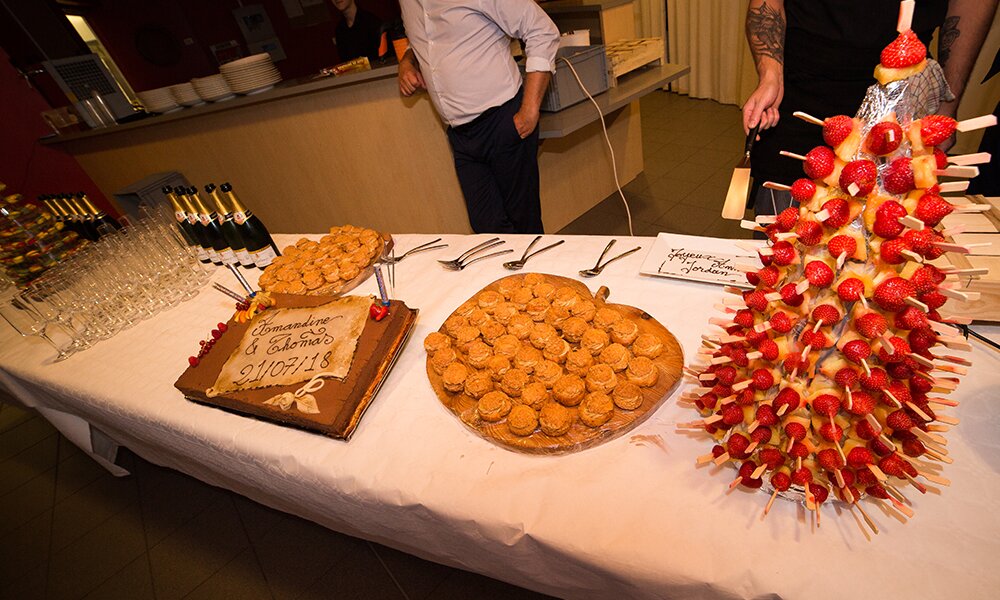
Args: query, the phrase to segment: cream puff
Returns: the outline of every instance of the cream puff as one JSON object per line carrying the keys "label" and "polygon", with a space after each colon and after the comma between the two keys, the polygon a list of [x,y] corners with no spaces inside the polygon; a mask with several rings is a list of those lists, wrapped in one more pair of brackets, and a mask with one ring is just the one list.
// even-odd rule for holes
{"label": "cream puff", "polygon": [[475,399],[481,398],[486,394],[494,390],[494,385],[492,380],[487,373],[475,373],[467,378],[464,385],[464,390],[467,395]]}
{"label": "cream puff", "polygon": [[611,343],[608,334],[602,329],[592,327],[585,332],[580,341],[580,349],[585,350],[596,356]]}
{"label": "cream puff", "polygon": [[504,301],[504,297],[498,292],[493,290],[487,290],[480,293],[477,298],[477,305],[487,313],[492,313],[494,308],[500,303]]}
{"label": "cream puff", "polygon": [[538,428],[538,415],[534,408],[527,405],[518,405],[513,407],[507,416],[507,426],[511,433],[520,437],[530,436]]}
{"label": "cream puff", "polygon": [[633,353],[637,356],[643,356],[652,359],[656,358],[663,352],[663,342],[656,336],[649,333],[643,333],[636,338],[631,347]]}
{"label": "cream puff", "polygon": [[556,363],[549,360],[544,360],[535,366],[533,375],[535,380],[543,384],[548,388],[552,388],[555,383],[563,374],[563,369]]}
{"label": "cream puff", "polygon": [[496,339],[493,343],[493,352],[495,355],[502,356],[512,359],[523,344],[514,335],[506,334]]}
{"label": "cream puff", "polygon": [[550,393],[544,384],[538,381],[527,384],[523,389],[520,397],[516,400],[523,404],[529,405],[536,409],[540,408],[545,402],[551,399]]}
{"label": "cream puff", "polygon": [[481,333],[479,328],[471,325],[466,325],[458,328],[454,336],[456,343],[455,345],[464,351],[467,345],[480,338]]}
{"label": "cream puff", "polygon": [[659,372],[657,367],[650,358],[640,356],[633,358],[629,361],[626,373],[627,380],[641,387],[652,387],[657,381]]}
{"label": "cream puff", "polygon": [[469,326],[468,319],[465,317],[457,314],[451,316],[445,321],[444,326],[445,332],[450,336],[454,338],[457,337],[457,333],[460,328]]}
{"label": "cream puff", "polygon": [[572,350],[567,356],[565,366],[566,370],[574,374],[584,375],[587,371],[594,363],[594,357],[587,350]]}
{"label": "cream puff", "polygon": [[573,288],[566,286],[557,289],[553,298],[552,301],[553,306],[560,306],[569,309],[575,304],[581,300],[580,296]]}
{"label": "cream puff", "polygon": [[559,334],[554,327],[545,323],[536,323],[533,327],[529,337],[530,344],[540,350],[545,348],[552,341],[559,338]]}
{"label": "cream puff", "polygon": [[524,386],[528,384],[530,378],[526,372],[516,368],[511,368],[500,378],[499,385],[500,389],[509,396],[514,397],[520,396],[523,390]]}
{"label": "cream puff", "polygon": [[582,400],[587,391],[585,382],[579,377],[575,375],[564,375],[557,380],[552,388],[553,397],[560,403],[567,406],[575,406]]}
{"label": "cream puff", "polygon": [[617,378],[614,371],[609,365],[603,364],[596,364],[589,368],[586,375],[586,386],[589,392],[600,392],[609,393],[613,390],[617,383]]}
{"label": "cream puff", "polygon": [[442,374],[442,383],[444,388],[448,391],[454,393],[462,392],[469,372],[467,367],[459,362],[453,362],[447,366]]}
{"label": "cream puff", "polygon": [[532,287],[540,284],[545,283],[545,279],[544,275],[537,273],[528,273],[523,276],[522,285],[528,287]]}
{"label": "cream puff", "polygon": [[530,288],[521,287],[513,293],[510,299],[511,303],[520,310],[525,310],[527,303],[534,299],[534,296]]}
{"label": "cream puff", "polygon": [[470,313],[467,317],[468,323],[471,325],[479,327],[484,323],[490,320],[490,316],[483,310],[479,308],[477,308]]}
{"label": "cream puff", "polygon": [[574,418],[574,412],[559,403],[553,402],[545,403],[539,412],[539,424],[543,433],[555,437],[563,435],[571,428]]}
{"label": "cream puff", "polygon": [[562,327],[562,334],[565,339],[571,343],[579,343],[583,336],[590,327],[586,321],[579,317],[570,317],[563,322]]}
{"label": "cream puff", "polygon": [[592,392],[584,398],[578,408],[578,413],[582,422],[586,425],[592,428],[596,428],[608,422],[613,417],[614,405],[612,399],[606,393],[600,392]]}
{"label": "cream puff", "polygon": [[476,369],[482,369],[486,367],[487,363],[493,355],[491,347],[481,340],[475,340],[468,345],[466,349],[466,359],[469,366]]}
{"label": "cream puff", "polygon": [[503,302],[494,309],[493,318],[503,325],[508,325],[510,321],[518,312],[517,308],[510,302]]}
{"label": "cream puff", "polygon": [[567,356],[572,349],[568,342],[561,338],[554,338],[550,343],[546,345],[543,351],[543,355],[545,359],[558,364],[564,364]]}
{"label": "cream puff", "polygon": [[478,401],[476,410],[479,417],[485,421],[490,422],[497,422],[504,418],[512,410],[512,403],[510,398],[502,392],[498,391],[492,391],[487,393]]}
{"label": "cream puff", "polygon": [[627,348],[619,343],[613,343],[602,350],[599,356],[600,362],[609,365],[616,371],[624,371],[628,366],[628,364],[632,357]]}
{"label": "cream puff", "polygon": [[526,304],[525,311],[528,316],[535,322],[540,322],[545,321],[545,318],[550,307],[550,303],[546,300],[541,298],[534,298]]}
{"label": "cream puff", "polygon": [[637,324],[633,321],[628,319],[623,318],[613,324],[611,328],[611,339],[615,342],[627,346],[631,345],[637,338],[639,334],[639,329]]}
{"label": "cream puff", "polygon": [[472,312],[478,308],[478,304],[473,300],[468,300],[461,305],[452,313],[456,316],[468,317]]}
{"label": "cream puff", "polygon": [[551,301],[555,296],[555,292],[556,288],[551,284],[546,282],[542,282],[532,287],[532,291],[535,297],[551,302]]}
{"label": "cream puff", "polygon": [[534,322],[527,315],[519,313],[510,319],[510,321],[507,326],[508,333],[509,333],[517,337],[518,339],[523,340],[528,338],[534,326]]}
{"label": "cream puff", "polygon": [[431,367],[438,375],[442,375],[447,367],[458,360],[457,352],[452,348],[443,348],[434,353],[431,358]]}
{"label": "cream puff", "polygon": [[514,276],[513,276],[502,279],[497,282],[497,290],[504,298],[509,300],[515,291],[521,287],[520,278]]}
{"label": "cream puff", "polygon": [[513,363],[516,368],[521,370],[528,374],[533,373],[535,366],[544,360],[542,352],[530,345],[522,344],[518,351],[514,354]]}
{"label": "cream puff", "polygon": [[593,301],[589,300],[583,300],[574,304],[570,309],[571,314],[581,318],[587,322],[591,322],[596,314],[597,308]]}
{"label": "cream puff", "polygon": [[561,330],[565,321],[571,317],[571,314],[567,308],[559,306],[551,305],[547,313],[544,321],[559,330]]}
{"label": "cream puff", "polygon": [[487,361],[486,370],[494,381],[500,381],[504,374],[505,374],[510,370],[511,366],[510,361],[506,356],[495,355]]}
{"label": "cream puff", "polygon": [[636,384],[626,381],[620,381],[613,390],[612,399],[615,405],[619,408],[625,410],[633,410],[641,406],[643,399],[641,390]]}
{"label": "cream puff", "polygon": [[496,340],[507,333],[506,328],[498,322],[490,319],[478,327],[484,341],[488,344],[494,344]]}
{"label": "cream puff", "polygon": [[594,317],[593,324],[596,327],[609,331],[614,324],[622,318],[621,314],[616,310],[605,307],[597,310]]}
{"label": "cream puff", "polygon": [[429,354],[433,354],[441,349],[451,347],[451,339],[446,335],[436,331],[431,333],[424,339],[424,345],[425,351]]}

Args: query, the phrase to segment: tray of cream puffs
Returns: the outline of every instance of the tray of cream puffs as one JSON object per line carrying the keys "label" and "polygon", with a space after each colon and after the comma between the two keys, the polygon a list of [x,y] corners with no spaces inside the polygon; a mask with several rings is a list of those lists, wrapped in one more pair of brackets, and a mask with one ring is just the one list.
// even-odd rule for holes
{"label": "tray of cream puffs", "polygon": [[682,376],[683,354],[675,337],[651,316],[635,307],[606,303],[610,291],[603,286],[595,296],[582,282],[558,276],[531,273],[508,276],[492,283],[456,309],[437,330],[425,338],[429,381],[445,407],[479,435],[506,448],[527,453],[556,454],[580,450],[620,436],[643,421],[666,397]]}

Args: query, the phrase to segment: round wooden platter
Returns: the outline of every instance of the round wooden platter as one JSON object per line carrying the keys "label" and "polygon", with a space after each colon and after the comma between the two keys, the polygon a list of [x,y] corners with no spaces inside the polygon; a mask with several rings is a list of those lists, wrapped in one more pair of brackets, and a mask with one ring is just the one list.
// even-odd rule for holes
{"label": "round wooden platter", "polygon": [[[602,286],[595,296],[586,285],[579,281],[559,276],[544,274],[545,281],[559,288],[567,285],[575,290],[585,299],[592,299],[598,309],[606,307],[615,309],[638,325],[640,333],[655,334],[663,342],[663,352],[653,361],[659,370],[658,382],[652,387],[642,388],[643,402],[637,409],[629,411],[615,407],[612,418],[599,428],[588,427],[577,417],[567,434],[555,437],[543,433],[540,428],[528,436],[518,436],[510,432],[505,419],[495,423],[483,421],[476,412],[477,400],[463,393],[453,394],[444,389],[441,377],[431,367],[431,355],[427,356],[426,369],[431,384],[441,402],[469,428],[489,441],[508,449],[523,453],[552,455],[571,453],[595,446],[625,434],[645,420],[659,406],[681,379],[684,362],[681,347],[675,337],[661,324],[644,311],[631,306],[607,303],[609,289]],[[472,298],[487,290],[498,290],[500,282],[511,279],[522,280],[526,274],[518,274],[497,280],[476,293]],[[459,360],[467,366],[464,354],[459,352]],[[446,335],[443,323],[438,331]]]}

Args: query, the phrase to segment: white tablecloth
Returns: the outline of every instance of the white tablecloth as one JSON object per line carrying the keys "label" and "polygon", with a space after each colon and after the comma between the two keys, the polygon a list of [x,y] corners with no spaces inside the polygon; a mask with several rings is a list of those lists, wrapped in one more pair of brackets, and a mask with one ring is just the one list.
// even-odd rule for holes
{"label": "white tablecloth", "polygon": [[[414,336],[349,443],[245,418],[186,401],[172,386],[205,333],[233,312],[232,301],[208,288],[195,298],[61,363],[51,364],[52,351],[38,339],[19,339],[7,326],[0,327],[0,375],[26,403],[78,416],[146,458],[343,532],[387,544],[429,559],[475,571],[553,595],[577,598],[753,597],[771,594],[786,598],[944,597],[968,598],[993,596],[1000,587],[1000,572],[993,563],[1000,554],[1000,452],[997,423],[1000,355],[976,343],[971,374],[953,397],[963,404],[952,412],[963,424],[947,434],[953,464],[944,469],[953,486],[921,496],[908,488],[917,516],[904,524],[873,506],[868,509],[883,533],[869,540],[850,513],[828,507],[820,529],[813,530],[799,505],[779,500],[766,520],[759,519],[766,495],[738,490],[725,493],[733,474],[729,469],[694,468],[694,459],[711,448],[707,440],[675,431],[674,424],[697,416],[675,402],[685,384],[633,433],[592,449],[559,458],[518,455],[474,436],[440,404],[425,378],[422,339],[470,294],[507,273],[499,260],[482,261],[461,272],[443,272],[434,260],[454,257],[486,236],[445,236],[449,249],[412,256],[398,266],[396,296],[421,311]],[[709,285],[641,277],[637,271],[653,238],[620,239],[616,251],[642,244],[645,250],[616,263],[588,286],[608,285],[612,301],[642,307],[675,333],[690,356],[723,290]],[[592,264],[609,238],[568,236],[566,244],[531,260],[529,270],[570,276]],[[401,250],[432,239],[428,235],[397,235]],[[530,236],[504,237],[520,254]],[[215,279],[235,288],[231,275],[221,270]],[[375,292],[373,279],[356,292]],[[295,239],[282,235],[279,245]]]}

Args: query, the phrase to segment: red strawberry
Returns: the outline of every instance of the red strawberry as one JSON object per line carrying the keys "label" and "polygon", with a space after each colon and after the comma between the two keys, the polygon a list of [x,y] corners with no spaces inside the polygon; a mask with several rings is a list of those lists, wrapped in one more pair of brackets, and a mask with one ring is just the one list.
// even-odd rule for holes
{"label": "red strawberry", "polygon": [[890,447],[880,439],[876,437],[869,442],[868,447],[876,454],[880,456],[884,456],[892,453],[893,451],[891,447]]}
{"label": "red strawberry", "polygon": [[800,441],[805,439],[807,431],[803,425],[797,422],[789,422],[784,427],[784,431],[787,436],[788,437],[797,441]]}
{"label": "red strawberry", "polygon": [[718,398],[715,394],[710,392],[701,396],[695,403],[699,410],[714,410],[718,402]]}
{"label": "red strawberry", "polygon": [[[916,371],[913,367],[917,364],[909,359],[903,359],[902,361],[887,363],[886,368],[888,375],[893,378],[903,380],[908,380],[912,378]],[[893,356],[888,358],[895,361],[897,357]]]}
{"label": "red strawberry", "polygon": [[733,433],[725,444],[730,457],[737,459],[744,459],[747,455],[746,450],[750,443],[749,438],[739,433]]}
{"label": "red strawberry", "polygon": [[864,283],[860,280],[856,278],[848,278],[839,284],[837,288],[838,297],[845,302],[854,302],[860,300],[864,292]]}
{"label": "red strawberry", "polygon": [[800,486],[804,486],[810,483],[813,477],[811,472],[808,467],[803,466],[792,473],[791,478],[793,484]]}
{"label": "red strawberry", "polygon": [[886,418],[886,425],[893,430],[898,430],[907,431],[913,427],[914,423],[908,414],[903,410],[896,410],[888,415]]}
{"label": "red strawberry", "polygon": [[797,307],[801,305],[805,298],[796,289],[796,284],[792,283],[788,283],[779,290],[782,297],[782,301],[788,306]]}
{"label": "red strawberry", "polygon": [[907,439],[902,442],[903,450],[906,455],[913,457],[918,457],[922,455],[926,452],[926,448],[920,440],[914,437]]}
{"label": "red strawberry", "polygon": [[816,221],[800,220],[796,228],[796,233],[801,243],[806,246],[812,246],[817,244],[821,241],[823,233],[822,225]]}
{"label": "red strawberry", "polygon": [[835,198],[823,203],[822,210],[828,211],[829,217],[822,223],[826,226],[834,229],[838,229],[849,223],[850,214],[848,202],[844,199],[840,198]]}
{"label": "red strawberry", "polygon": [[907,259],[901,252],[905,250],[913,250],[906,238],[896,237],[896,238],[887,240],[882,243],[880,247],[880,257],[883,262],[894,265],[905,263]]}
{"label": "red strawberry", "polygon": [[800,406],[801,398],[798,392],[791,388],[782,388],[776,396],[772,404],[772,405],[776,412],[781,410],[782,407],[787,406],[786,412],[791,412],[795,410]]}
{"label": "red strawberry", "polygon": [[777,283],[780,273],[776,267],[772,265],[763,268],[757,272],[758,279],[770,288]]}
{"label": "red strawberry", "polygon": [[839,398],[830,394],[822,394],[814,399],[812,403],[813,409],[819,414],[828,417],[835,415],[840,411],[841,406],[841,402]]}
{"label": "red strawberry", "polygon": [[863,416],[873,411],[875,407],[876,402],[873,396],[867,392],[862,390],[852,391],[852,401],[848,412],[856,415]]}
{"label": "red strawberry", "polygon": [[821,467],[828,471],[835,471],[845,466],[843,463],[839,453],[834,448],[825,448],[816,454],[817,461]]}
{"label": "red strawberry", "polygon": [[911,29],[899,34],[896,39],[883,49],[880,55],[880,63],[885,67],[897,69],[910,67],[918,64],[926,58],[927,49]]}
{"label": "red strawberry", "polygon": [[742,309],[737,311],[732,320],[743,328],[750,328],[754,326],[755,322],[755,317],[752,311],[748,309]]}
{"label": "red strawberry", "polygon": [[934,147],[934,153],[936,164],[937,169],[943,169],[947,168],[948,164],[948,156],[944,151],[937,147]]}
{"label": "red strawberry", "polygon": [[902,129],[899,124],[894,121],[887,121],[875,124],[870,131],[866,139],[866,146],[871,153],[876,155],[883,156],[890,154],[898,148],[903,138]]}
{"label": "red strawberry", "polygon": [[772,247],[773,252],[772,256],[774,264],[781,266],[786,266],[792,263],[795,259],[797,255],[796,251],[793,245],[786,241],[781,241],[776,243]]}
{"label": "red strawberry", "polygon": [[879,392],[887,387],[889,380],[887,372],[883,369],[876,367],[872,367],[870,371],[871,374],[863,373],[860,376],[861,385],[867,390],[875,392]]}
{"label": "red strawberry", "polygon": [[730,427],[740,423],[744,420],[744,416],[742,408],[734,403],[726,404],[721,410],[721,413],[723,417],[722,423]]}
{"label": "red strawberry", "polygon": [[[858,446],[852,449],[847,455],[847,464],[853,468],[858,469],[864,468],[865,466],[874,462],[874,456],[872,452],[866,448]],[[863,470],[867,472],[867,468]]]}
{"label": "red strawberry", "polygon": [[913,170],[911,164],[911,159],[908,157],[898,157],[892,161],[884,172],[882,181],[884,189],[890,194],[903,195],[913,190],[915,186]]}
{"label": "red strawberry", "polygon": [[784,464],[785,460],[783,453],[776,448],[770,447],[764,447],[758,453],[758,459],[767,466],[770,471],[778,468]]}
{"label": "red strawberry", "polygon": [[774,409],[771,405],[762,404],[757,406],[755,418],[761,426],[769,427],[777,424],[779,420]]}
{"label": "red strawberry", "polygon": [[884,348],[880,348],[878,355],[880,360],[884,363],[890,363],[901,362],[905,360],[910,360],[907,357],[911,350],[906,342],[903,338],[896,336],[892,336],[889,341],[893,348],[894,352],[890,355]]}
{"label": "red strawberry", "polygon": [[871,348],[864,340],[856,339],[845,344],[842,349],[842,353],[846,359],[859,365],[864,360],[871,356]]}
{"label": "red strawberry", "polygon": [[754,290],[744,295],[744,300],[748,308],[757,312],[764,312],[767,308],[769,302],[765,297],[765,293],[761,290]]}
{"label": "red strawberry", "polygon": [[956,130],[957,122],[955,119],[942,115],[929,115],[920,119],[920,130],[922,141],[925,146],[936,146],[947,140]]}
{"label": "red strawberry", "polygon": [[826,440],[832,442],[839,442],[843,437],[843,429],[835,423],[825,422],[820,426],[819,431],[820,436]]}
{"label": "red strawberry", "polygon": [[[792,230],[795,226],[799,217],[799,210],[793,207],[789,207],[777,215],[776,225],[778,226],[781,231],[786,232]],[[799,180],[802,181],[807,181],[811,184],[811,180]]]}
{"label": "red strawberry", "polygon": [[814,308],[811,314],[811,317],[814,322],[822,321],[824,325],[831,325],[837,323],[841,320],[841,316],[839,310],[831,304],[822,304]]}
{"label": "red strawberry", "polygon": [[787,356],[783,361],[782,366],[785,372],[790,374],[794,371],[798,373],[803,373],[807,371],[809,367],[809,358],[803,359],[799,353],[794,353]]}
{"label": "red strawberry", "polygon": [[897,240],[903,239],[911,249],[924,257],[935,250],[934,242],[938,241],[935,235],[934,230],[926,228],[922,230],[910,230],[905,233],[902,238],[897,238]]}
{"label": "red strawberry", "polygon": [[848,258],[854,256],[857,250],[857,243],[855,239],[847,235],[836,235],[829,240],[827,245],[830,255],[839,259],[840,255],[845,253]]}
{"label": "red strawberry", "polygon": [[791,484],[791,479],[789,474],[780,471],[773,474],[770,480],[771,485],[778,491],[784,491],[788,490]]}
{"label": "red strawberry", "polygon": [[[817,188],[816,184],[811,179],[801,178],[793,182],[790,192],[793,200],[794,200],[801,204],[807,202],[813,198]],[[796,212],[796,219],[797,217],[797,211]]]}
{"label": "red strawberry", "polygon": [[741,478],[741,485],[751,489],[756,489],[761,487],[763,483],[762,478],[753,479],[752,476],[753,472],[758,468],[758,465],[752,461],[747,461],[742,464],[739,470],[739,474]]}
{"label": "red strawberry", "polygon": [[[924,328],[917,328],[912,330],[906,338],[911,348],[918,353],[923,353],[936,344],[938,338],[934,331],[928,327]],[[925,381],[921,378],[916,378]]]}
{"label": "red strawberry", "polygon": [[[750,434],[751,440],[759,444],[765,444],[771,440],[772,432],[769,427],[759,427]],[[753,404],[752,398],[749,404]]]}
{"label": "red strawberry", "polygon": [[807,176],[812,179],[824,179],[833,173],[835,162],[835,154],[831,148],[824,146],[818,146],[806,153],[806,159],[803,166],[804,171]]}
{"label": "red strawberry", "polygon": [[757,369],[752,374],[752,383],[754,388],[761,391],[767,390],[773,386],[775,382],[773,374],[767,369]]}
{"label": "red strawberry", "polygon": [[876,211],[876,217],[872,228],[874,233],[879,236],[888,239],[896,237],[904,230],[904,226],[899,223],[898,219],[908,214],[904,206],[895,201],[892,200],[882,203]]}
{"label": "red strawberry", "polygon": [[874,339],[880,337],[888,328],[888,324],[885,318],[880,314],[874,311],[865,314],[855,319],[854,325],[858,333],[864,337],[870,339]]}
{"label": "red strawberry", "polygon": [[848,367],[843,367],[837,371],[834,377],[834,381],[840,386],[850,388],[854,387],[858,381],[858,372],[854,368]]}
{"label": "red strawberry", "polygon": [[772,339],[763,339],[758,346],[758,350],[762,353],[764,360],[773,361],[778,357],[779,351],[777,344]]}
{"label": "red strawberry", "polygon": [[947,297],[937,291],[933,291],[918,295],[917,299],[924,303],[932,310],[939,308],[947,302]]}
{"label": "red strawberry", "polygon": [[839,115],[825,119],[823,126],[823,138],[825,143],[832,147],[835,147],[842,143],[850,134],[854,125],[851,117],[844,115]]}
{"label": "red strawberry", "polygon": [[824,262],[816,260],[808,263],[804,269],[805,275],[811,285],[818,288],[824,288],[828,287],[832,284],[834,277],[834,271]]}
{"label": "red strawberry", "polygon": [[918,200],[917,205],[914,211],[914,216],[922,221],[929,227],[935,227],[946,216],[952,213],[954,209],[952,205],[938,195],[926,193]]}
{"label": "red strawberry", "polygon": [[895,314],[894,323],[896,329],[911,330],[923,328],[929,326],[926,315],[916,307],[907,306]]}
{"label": "red strawberry", "polygon": [[873,295],[873,299],[876,304],[885,310],[893,312],[901,310],[905,305],[905,299],[913,295],[915,291],[914,285],[907,280],[900,277],[892,277],[884,281],[877,286]]}
{"label": "red strawberry", "polygon": [[738,373],[734,367],[730,365],[721,365],[714,373],[718,382],[723,385],[730,386],[734,383]]}
{"label": "red strawberry", "polygon": [[814,349],[824,349],[832,345],[825,334],[821,331],[813,332],[810,330],[805,330],[802,333],[800,338],[803,344],[807,345]]}
{"label": "red strawberry", "polygon": [[776,311],[768,321],[776,332],[781,334],[788,333],[794,325],[793,319],[786,312]]}
{"label": "red strawberry", "polygon": [[856,197],[860,197],[867,196],[874,188],[877,182],[877,168],[874,162],[864,159],[852,161],[843,167],[839,180],[840,189]]}
{"label": "red strawberry", "polygon": [[913,399],[906,384],[902,381],[895,380],[897,381],[891,381],[888,387],[888,391],[901,403],[905,405]]}

